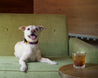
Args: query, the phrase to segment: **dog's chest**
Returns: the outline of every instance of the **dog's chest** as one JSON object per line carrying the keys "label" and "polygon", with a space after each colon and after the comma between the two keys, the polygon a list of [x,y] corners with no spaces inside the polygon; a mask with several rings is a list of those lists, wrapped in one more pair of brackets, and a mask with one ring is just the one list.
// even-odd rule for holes
{"label": "dog's chest", "polygon": [[28,57],[29,62],[31,59],[31,61],[35,61],[37,57],[39,48],[38,47],[37,45],[27,45],[27,52],[26,50]]}
{"label": "dog's chest", "polygon": [[38,49],[38,46],[36,45],[27,45],[26,48],[27,48],[27,52],[31,54],[36,54]]}

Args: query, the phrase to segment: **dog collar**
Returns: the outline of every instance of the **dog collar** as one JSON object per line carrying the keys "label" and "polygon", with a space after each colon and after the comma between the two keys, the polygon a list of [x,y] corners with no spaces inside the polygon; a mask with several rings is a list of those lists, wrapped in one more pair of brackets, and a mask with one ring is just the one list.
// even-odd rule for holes
{"label": "dog collar", "polygon": [[30,44],[33,45],[38,43],[38,39],[36,42],[29,42],[28,40],[24,39],[24,42],[26,42],[26,44]]}

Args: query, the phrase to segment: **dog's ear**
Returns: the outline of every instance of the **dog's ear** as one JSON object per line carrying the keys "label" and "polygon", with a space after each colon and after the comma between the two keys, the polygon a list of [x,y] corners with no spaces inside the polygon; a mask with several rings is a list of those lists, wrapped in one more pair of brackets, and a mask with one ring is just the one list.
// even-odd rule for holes
{"label": "dog's ear", "polygon": [[22,26],[18,28],[20,29],[18,30],[20,30],[24,31],[26,28],[26,26]]}
{"label": "dog's ear", "polygon": [[39,28],[41,31],[47,28],[43,26],[39,26]]}

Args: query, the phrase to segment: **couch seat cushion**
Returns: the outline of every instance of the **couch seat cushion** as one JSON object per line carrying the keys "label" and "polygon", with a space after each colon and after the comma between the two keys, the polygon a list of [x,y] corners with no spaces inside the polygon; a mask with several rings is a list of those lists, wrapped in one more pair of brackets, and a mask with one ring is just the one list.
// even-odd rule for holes
{"label": "couch seat cushion", "polygon": [[[58,65],[50,65],[46,63],[34,62],[28,63],[28,71],[33,71],[31,72],[35,71],[33,72],[42,71],[49,71],[47,72],[52,71],[58,71],[59,68],[64,65],[71,64],[72,62],[72,58],[68,57],[60,57],[58,58],[51,58],[51,59],[56,61],[57,63],[58,61]],[[0,56],[0,71],[6,71],[4,70],[9,71],[21,71],[19,70],[20,68],[20,64],[18,62],[19,59],[14,56]]]}

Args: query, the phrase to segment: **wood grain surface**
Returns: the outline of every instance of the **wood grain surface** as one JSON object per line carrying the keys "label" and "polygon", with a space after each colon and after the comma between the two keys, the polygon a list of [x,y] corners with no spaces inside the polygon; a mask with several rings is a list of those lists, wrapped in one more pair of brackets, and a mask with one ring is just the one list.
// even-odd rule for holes
{"label": "wood grain surface", "polygon": [[59,69],[59,73],[62,78],[98,78],[98,64],[86,64],[86,65],[85,69],[74,69],[72,64],[63,66]]}
{"label": "wood grain surface", "polygon": [[88,35],[92,35],[96,36],[97,35],[98,37],[98,9],[97,11],[98,7],[98,0],[34,0],[34,13],[40,14],[39,13],[45,14],[46,13],[51,14],[55,13],[53,14],[66,14],[68,17],[68,25],[69,31],[70,33],[83,34],[81,33]]}

